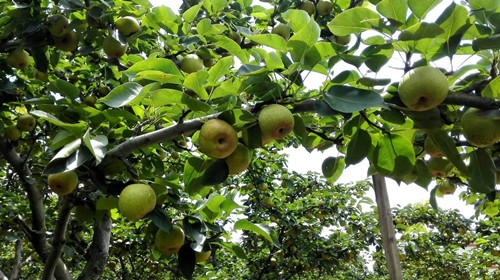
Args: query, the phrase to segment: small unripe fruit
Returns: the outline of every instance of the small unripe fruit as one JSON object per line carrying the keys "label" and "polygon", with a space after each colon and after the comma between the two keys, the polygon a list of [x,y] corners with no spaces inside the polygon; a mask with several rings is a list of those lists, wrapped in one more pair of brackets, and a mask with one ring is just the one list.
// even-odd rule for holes
{"label": "small unripe fruit", "polygon": [[138,21],[133,17],[129,16],[125,16],[118,19],[115,24],[117,29],[121,32],[126,36],[129,36],[133,34],[138,32],[140,29],[140,25]]}
{"label": "small unripe fruit", "polygon": [[22,49],[17,49],[9,53],[6,59],[7,64],[8,64],[12,67],[23,70],[27,68],[29,66],[30,62],[30,57],[27,52],[26,52]]}
{"label": "small unripe fruit", "polygon": [[180,67],[182,71],[189,73],[193,73],[204,69],[203,60],[195,54],[187,54],[180,62]]}
{"label": "small unripe fruit", "polygon": [[20,139],[21,135],[21,131],[15,126],[11,126],[7,128],[5,132],[5,138],[11,141],[16,141]]}
{"label": "small unripe fruit", "polygon": [[64,196],[69,194],[74,191],[78,184],[78,175],[73,171],[63,172],[65,173],[50,174],[48,177],[48,185],[52,191],[59,195]]}
{"label": "small unripe fruit", "polygon": [[76,49],[78,45],[78,39],[76,34],[74,31],[70,31],[64,33],[59,37],[54,38],[55,44],[55,46],[59,49],[63,51],[72,51]]}
{"label": "small unripe fruit", "polygon": [[309,1],[303,1],[299,7],[299,9],[306,11],[310,16],[315,13],[316,8],[313,2]]}
{"label": "small unripe fruit", "polygon": [[36,120],[35,119],[32,115],[28,114],[24,114],[20,116],[17,121],[17,127],[18,127],[20,131],[31,131],[35,128],[36,124]]}
{"label": "small unripe fruit", "polygon": [[320,0],[317,5],[316,10],[319,15],[324,16],[331,14],[333,10],[334,5],[333,4],[330,0]]}
{"label": "small unripe fruit", "polygon": [[155,243],[156,247],[161,253],[169,255],[177,253],[184,243],[184,237],[185,239],[184,231],[178,225],[173,225],[171,232],[168,233],[161,230],[158,231],[155,237]]}
{"label": "small unripe fruit", "polygon": [[95,106],[96,103],[98,99],[95,95],[88,95],[84,98],[84,102],[87,106],[91,106],[91,107]]}
{"label": "small unripe fruit", "polygon": [[51,16],[48,19],[48,29],[52,36],[58,37],[61,36],[69,24],[69,20],[63,15],[59,14]]}
{"label": "small unripe fruit", "polygon": [[274,34],[276,34],[282,37],[286,42],[289,38],[291,33],[289,27],[286,25],[282,23],[279,23],[273,28],[271,33]]}
{"label": "small unripe fruit", "polygon": [[104,51],[109,57],[114,58],[119,58],[125,54],[128,48],[127,44],[123,44],[114,38],[110,35],[109,35],[103,40],[102,47]]}

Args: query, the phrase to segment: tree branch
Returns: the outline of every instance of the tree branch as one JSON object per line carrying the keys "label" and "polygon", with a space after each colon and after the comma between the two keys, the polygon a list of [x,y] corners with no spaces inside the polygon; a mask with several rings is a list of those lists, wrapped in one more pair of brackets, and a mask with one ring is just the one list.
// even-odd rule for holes
{"label": "tree branch", "polygon": [[73,206],[73,200],[69,195],[63,198],[64,200],[59,216],[54,233],[52,248],[48,257],[46,261],[44,269],[42,275],[42,280],[49,280],[53,279],[54,272],[57,264],[61,261],[60,258],[65,242],[65,235]]}
{"label": "tree branch", "polygon": [[452,93],[447,96],[443,103],[451,105],[460,105],[464,106],[473,107],[484,110],[491,110],[500,109],[500,101],[496,101],[493,99],[471,95],[463,93],[458,92],[456,93]]}
{"label": "tree branch", "polygon": [[96,221],[93,228],[94,232],[93,238],[90,250],[90,254],[86,265],[82,272],[78,278],[78,280],[96,280],[100,278],[103,272],[108,259],[110,243],[111,229],[112,224],[107,211],[100,221]]}
{"label": "tree branch", "polygon": [[22,251],[22,244],[21,240],[17,240],[15,246],[15,252],[14,263],[12,267],[11,274],[10,272],[9,280],[14,280],[18,279],[21,267]]}

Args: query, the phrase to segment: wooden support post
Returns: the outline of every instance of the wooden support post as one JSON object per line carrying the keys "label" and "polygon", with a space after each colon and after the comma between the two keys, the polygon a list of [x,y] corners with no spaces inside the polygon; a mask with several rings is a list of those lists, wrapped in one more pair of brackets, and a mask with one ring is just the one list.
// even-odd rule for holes
{"label": "wooden support post", "polygon": [[388,269],[391,280],[403,280],[402,275],[401,268],[397,246],[397,241],[395,235],[395,231],[392,219],[391,210],[386,186],[385,177],[378,174],[372,176],[378,210],[379,221],[382,234],[383,245]]}

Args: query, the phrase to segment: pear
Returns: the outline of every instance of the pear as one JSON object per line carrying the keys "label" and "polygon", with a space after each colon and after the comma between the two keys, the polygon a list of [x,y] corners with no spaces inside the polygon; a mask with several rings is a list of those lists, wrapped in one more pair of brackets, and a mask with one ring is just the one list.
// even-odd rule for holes
{"label": "pear", "polygon": [[425,140],[424,145],[424,149],[427,154],[428,154],[432,157],[443,157],[444,155],[441,151],[434,143],[430,137],[427,137]]}
{"label": "pear", "polygon": [[155,243],[156,247],[161,253],[169,255],[177,253],[184,243],[184,237],[185,239],[184,231],[178,225],[173,225],[171,232],[168,233],[164,231],[160,230],[157,233],[155,237]]}
{"label": "pear", "polygon": [[88,106],[94,107],[98,99],[95,95],[88,95],[83,99],[84,103]]}
{"label": "pear", "polygon": [[452,184],[449,180],[442,180],[438,185],[438,189],[441,194],[446,195],[450,195],[454,193],[456,189],[456,186]]}
{"label": "pear", "polygon": [[118,19],[115,23],[117,29],[126,36],[129,36],[140,31],[140,25],[138,21],[133,17],[129,16],[125,16]]}
{"label": "pear", "polygon": [[33,74],[34,78],[42,82],[48,82],[48,74],[44,72],[39,71],[38,69],[35,69]]}
{"label": "pear", "polygon": [[300,4],[299,9],[306,11],[310,16],[315,13],[316,8],[313,2],[309,1],[305,1]]}
{"label": "pear", "polygon": [[35,119],[32,115],[28,114],[22,114],[17,120],[17,127],[18,127],[20,131],[31,131],[35,128],[36,124],[36,120]]}
{"label": "pear", "polygon": [[180,62],[180,69],[185,72],[189,73],[193,73],[204,69],[204,66],[203,61],[198,55],[194,54],[187,54]]}
{"label": "pear", "polygon": [[12,67],[23,70],[27,68],[29,66],[30,62],[30,57],[27,52],[26,52],[22,49],[19,48],[11,52],[7,55],[6,62]]}
{"label": "pear", "polygon": [[11,141],[16,141],[20,139],[21,135],[21,131],[15,126],[11,126],[7,128],[5,132],[5,138]]}
{"label": "pear", "polygon": [[225,159],[229,169],[229,175],[232,175],[240,173],[246,169],[248,168],[250,161],[250,154],[248,148],[244,145],[240,143],[238,143],[237,147],[233,153]]}
{"label": "pear", "polygon": [[438,69],[428,66],[423,66],[412,69],[405,74],[399,84],[398,90],[401,101],[410,109],[416,111],[424,111],[432,109],[442,103],[448,94],[449,88],[447,77]]}
{"label": "pear", "polygon": [[219,159],[226,158],[234,152],[238,145],[238,140],[236,132],[233,127],[226,122],[222,120],[218,119],[211,119],[204,124],[201,129],[199,135],[199,147],[200,151],[210,157]]}
{"label": "pear", "polygon": [[289,39],[291,32],[288,26],[282,23],[278,23],[272,30],[271,32],[272,34],[276,34],[282,37],[286,41]]}
{"label": "pear", "polygon": [[78,45],[78,39],[76,33],[73,31],[69,31],[64,33],[59,37],[55,37],[54,39],[55,43],[55,46],[59,49],[63,51],[68,51],[68,52],[72,51],[76,49]]}
{"label": "pear", "polygon": [[349,35],[345,35],[347,36],[335,36],[335,41],[337,44],[345,46],[345,45],[349,44],[350,40],[351,40],[351,36]]}
{"label": "pear", "polygon": [[153,189],[149,185],[143,184],[131,184],[124,188],[120,194],[118,204],[120,213],[125,217],[132,221],[136,221],[140,219],[153,210],[156,205],[156,195]]}
{"label": "pear", "polygon": [[74,191],[78,184],[78,175],[73,171],[63,172],[65,173],[50,174],[48,177],[48,185],[51,190],[59,195],[64,196],[69,194]]}
{"label": "pear", "polygon": [[446,177],[448,173],[453,167],[453,166],[449,160],[445,158],[439,157],[432,157],[427,163],[427,165],[433,177],[438,177],[442,178]]}
{"label": "pear", "polygon": [[207,251],[203,252],[195,252],[196,260],[197,263],[204,262],[210,257],[211,253],[211,251]]}
{"label": "pear", "polygon": [[48,29],[52,36],[57,37],[61,36],[69,24],[69,21],[64,15],[58,14],[57,15],[53,15],[48,18]]}
{"label": "pear", "polygon": [[334,5],[333,4],[330,0],[320,0],[317,5],[316,10],[319,15],[324,16],[331,14],[333,10]]}
{"label": "pear", "polygon": [[494,119],[479,115],[481,110],[474,108],[469,108],[463,115],[461,121],[461,125],[468,142],[477,147],[486,147],[490,146],[494,144],[500,140],[500,121]]}
{"label": "pear", "polygon": [[102,47],[103,49],[106,54],[107,55],[111,58],[119,58],[125,54],[127,50],[128,46],[127,44],[123,44],[114,38],[110,35],[109,35],[103,40]]}
{"label": "pear", "polygon": [[273,140],[280,140],[284,138],[293,130],[294,124],[294,119],[293,115],[290,110],[283,106],[278,104],[272,104],[263,108],[260,112],[258,118],[259,125],[261,132],[262,144],[265,145]]}

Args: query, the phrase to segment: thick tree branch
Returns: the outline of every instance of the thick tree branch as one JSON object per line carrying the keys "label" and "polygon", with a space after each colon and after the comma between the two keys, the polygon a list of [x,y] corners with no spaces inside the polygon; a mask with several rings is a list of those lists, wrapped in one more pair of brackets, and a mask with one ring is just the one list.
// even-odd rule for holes
{"label": "thick tree branch", "polygon": [[464,106],[473,107],[484,110],[491,110],[500,109],[500,101],[496,101],[493,99],[486,98],[473,95],[466,94],[458,92],[459,93],[452,93],[447,96],[443,103],[451,105],[460,105]]}
{"label": "thick tree branch", "polygon": [[10,272],[9,280],[14,280],[18,279],[21,267],[22,253],[22,244],[21,240],[17,240],[15,244],[15,252],[14,263],[12,267],[11,274]]}
{"label": "thick tree branch", "polygon": [[111,228],[112,224],[108,213],[105,213],[101,220],[94,223],[94,233],[92,242],[90,250],[90,255],[88,259],[87,263],[84,269],[78,278],[78,280],[96,280],[100,278],[103,272],[108,259],[110,240],[111,232]]}
{"label": "thick tree branch", "polygon": [[70,218],[73,205],[73,199],[69,196],[63,198],[64,200],[59,216],[54,233],[52,248],[48,257],[45,264],[44,270],[42,276],[42,280],[52,280],[56,266],[58,262],[62,253],[63,247],[65,243],[65,236],[68,222]]}
{"label": "thick tree branch", "polygon": [[[31,235],[30,238],[35,250],[45,262],[48,256],[49,245],[46,238],[45,219],[45,213],[43,203],[43,196],[37,187],[30,170],[25,163],[25,162],[10,144],[7,140],[0,139],[0,153],[18,175],[18,180],[24,188],[28,196],[29,206],[32,213],[32,226],[30,230]],[[56,269],[56,279],[73,279],[60,259]]]}
{"label": "thick tree branch", "polygon": [[0,269],[0,280],[9,280],[6,276],[4,272]]}

